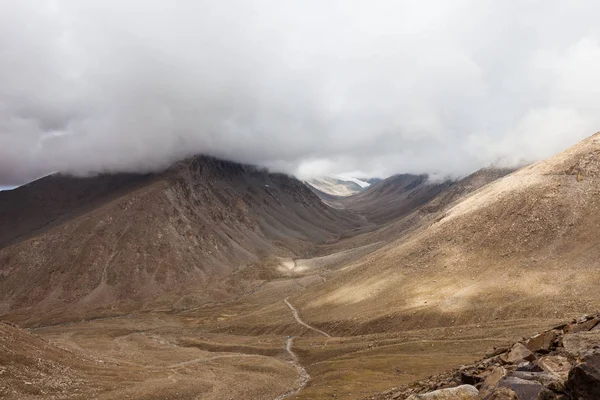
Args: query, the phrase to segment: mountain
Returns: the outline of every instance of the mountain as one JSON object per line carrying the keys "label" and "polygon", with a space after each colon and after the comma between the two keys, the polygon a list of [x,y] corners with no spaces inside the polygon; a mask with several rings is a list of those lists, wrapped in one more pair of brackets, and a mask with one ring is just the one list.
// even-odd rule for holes
{"label": "mountain", "polygon": [[[400,237],[358,262],[357,267],[317,288],[309,289],[296,299],[315,320],[330,324],[353,317],[352,334],[422,327],[448,326],[459,324],[476,324],[491,320],[513,320],[519,318],[568,318],[585,310],[600,308],[600,294],[594,288],[600,274],[597,262],[600,255],[595,233],[600,223],[600,180],[600,134],[596,134],[578,145],[548,160],[531,165],[484,186],[440,212],[436,218],[413,235]],[[429,204],[436,206],[442,197],[438,197]],[[350,297],[342,295],[350,291],[357,294]]]}
{"label": "mountain", "polygon": [[[14,191],[0,192],[1,215],[0,234],[0,317],[20,326],[0,324],[0,333],[7,338],[0,352],[0,394],[10,399],[43,397],[156,399],[163,398],[249,399],[394,398],[476,378],[464,374],[493,373],[494,361],[480,361],[486,354],[507,357],[539,332],[552,332],[568,341],[574,330],[591,329],[596,315],[567,326],[560,322],[600,309],[597,231],[600,223],[600,133],[554,157],[517,170],[485,168],[459,180],[434,181],[423,175],[397,175],[373,184],[354,195],[321,200],[312,189],[294,178],[207,157],[197,157],[178,163],[163,173],[75,178],[51,176]],[[553,343],[551,352],[569,351],[569,343]],[[410,391],[389,389],[415,382]],[[575,372],[584,370],[577,360],[571,360]],[[537,363],[543,354],[536,350],[533,359]],[[597,333],[585,331],[585,341]]]}
{"label": "mountain", "polygon": [[390,177],[370,187],[364,191],[343,201],[344,207],[364,216],[369,221],[378,224],[391,221],[403,216],[437,196],[442,190],[450,186],[453,182],[449,181],[438,183],[430,182],[427,175],[411,175],[405,174]]}
{"label": "mountain", "polygon": [[4,247],[10,243],[35,234],[41,229],[48,228],[86,212],[114,198],[151,181],[155,177],[151,175],[118,174],[116,175],[103,175],[92,178],[78,178],[59,175],[50,175],[25,185],[9,191],[0,192],[0,222],[3,228],[0,232],[0,247]]}
{"label": "mountain", "polygon": [[343,199],[337,199],[337,206],[363,216],[367,220],[378,225],[394,221],[418,210],[429,213],[439,210],[455,201],[485,185],[514,171],[513,169],[491,168],[482,169],[462,179],[455,180],[433,181],[426,175],[412,175],[408,174],[396,175],[380,181],[374,184],[360,193]]}
{"label": "mountain", "polygon": [[[30,325],[50,320],[54,322],[124,313],[145,308],[178,307],[232,297],[263,281],[261,266],[249,267],[270,256],[294,256],[317,243],[334,239],[342,233],[361,224],[349,214],[327,207],[301,182],[288,176],[206,157],[198,157],[179,164],[162,174],[147,176],[117,175],[82,179],[57,176],[48,177],[10,192],[0,192],[4,246],[0,249],[0,315]],[[246,279],[233,282],[223,278],[243,269]]]}
{"label": "mountain", "polygon": [[355,178],[327,177],[323,177],[319,178],[313,178],[306,181],[307,184],[319,193],[323,194],[326,196],[332,196],[339,197],[350,196],[354,194],[359,193],[369,187],[371,183]]}

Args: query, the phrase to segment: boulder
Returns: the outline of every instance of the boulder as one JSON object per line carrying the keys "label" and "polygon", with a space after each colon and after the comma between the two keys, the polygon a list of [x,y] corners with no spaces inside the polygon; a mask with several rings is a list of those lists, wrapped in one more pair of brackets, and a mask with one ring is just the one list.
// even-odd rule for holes
{"label": "boulder", "polygon": [[469,385],[463,385],[458,387],[446,389],[437,390],[429,393],[423,394],[414,394],[407,398],[407,400],[481,400],[478,390],[474,387]]}
{"label": "boulder", "polygon": [[568,334],[565,335],[562,340],[565,353],[570,356],[576,359],[588,350],[598,346],[600,346],[600,329],[591,331]]}
{"label": "boulder", "polygon": [[569,325],[567,329],[567,333],[575,333],[589,331],[591,330],[600,323],[600,319],[596,317],[595,317],[588,320],[573,324]]}
{"label": "boulder", "polygon": [[573,398],[582,400],[593,399],[600,399],[600,354],[593,354],[593,355],[585,357],[582,361],[573,367],[569,374],[567,386]]}
{"label": "boulder", "polygon": [[505,354],[500,357],[501,361],[507,364],[518,364],[524,361],[534,361],[536,358],[535,354],[522,344],[520,343],[516,343],[509,352]]}
{"label": "boulder", "polygon": [[538,366],[543,370],[549,373],[557,376],[564,380],[568,379],[569,372],[572,367],[567,358],[560,356],[543,356],[538,361]]}
{"label": "boulder", "polygon": [[497,386],[500,381],[507,375],[507,370],[502,367],[494,367],[491,371],[486,377],[480,389],[480,395],[485,398],[487,396],[492,393]]}
{"label": "boulder", "polygon": [[511,373],[510,377],[518,378],[524,380],[537,382],[545,386],[559,389],[564,388],[564,380],[558,376],[545,372],[532,372],[520,371],[516,371]]}
{"label": "boulder", "polygon": [[498,387],[511,389],[517,396],[517,400],[537,400],[539,394],[545,390],[544,386],[537,382],[531,381],[526,380],[515,377],[506,377],[499,383]]}
{"label": "boulder", "polygon": [[533,337],[526,341],[525,346],[532,352],[548,352],[553,345],[557,337],[556,331],[547,331]]}
{"label": "boulder", "polygon": [[516,371],[538,372],[542,372],[543,371],[542,367],[541,369],[537,363],[538,362],[532,362],[526,361],[521,363],[517,365]]}

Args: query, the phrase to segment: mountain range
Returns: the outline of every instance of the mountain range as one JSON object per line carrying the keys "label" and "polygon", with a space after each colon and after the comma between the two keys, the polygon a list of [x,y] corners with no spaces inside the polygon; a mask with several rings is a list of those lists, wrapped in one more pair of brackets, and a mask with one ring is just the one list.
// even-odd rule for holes
{"label": "mountain range", "polygon": [[491,347],[516,341],[600,308],[597,230],[600,225],[600,133],[553,157],[518,169],[485,168],[461,179],[440,181],[424,175],[398,175],[361,185],[352,180],[320,179],[306,183],[289,176],[205,156],[187,158],[161,173],[104,175],[86,178],[52,175],[13,190],[0,192],[0,319],[0,396],[9,399],[81,399],[85,398],[186,399],[313,399],[339,397],[359,399],[479,360]]}

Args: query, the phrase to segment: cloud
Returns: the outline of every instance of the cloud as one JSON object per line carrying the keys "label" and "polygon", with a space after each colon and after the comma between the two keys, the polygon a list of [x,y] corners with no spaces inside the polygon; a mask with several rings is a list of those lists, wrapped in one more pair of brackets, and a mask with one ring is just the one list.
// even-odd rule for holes
{"label": "cloud", "polygon": [[498,160],[513,163],[547,157],[600,129],[600,38],[596,20],[600,7],[596,1],[577,0],[573,5],[560,1],[430,1],[358,0],[336,1],[214,0],[169,2],[162,0],[24,0],[0,3],[0,185],[17,184],[56,170],[82,175],[108,171],[147,171],[160,169],[185,156],[204,153],[305,176],[356,171],[365,176],[409,172],[461,175]]}

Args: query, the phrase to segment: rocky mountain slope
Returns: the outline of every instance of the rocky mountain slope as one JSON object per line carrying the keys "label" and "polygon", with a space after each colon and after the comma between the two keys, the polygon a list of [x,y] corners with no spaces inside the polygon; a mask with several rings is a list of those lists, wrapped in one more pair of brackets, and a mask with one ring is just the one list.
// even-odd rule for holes
{"label": "rocky mountain slope", "polygon": [[362,215],[369,221],[378,224],[385,223],[402,217],[432,199],[445,189],[452,185],[451,181],[438,183],[430,182],[427,175],[410,175],[394,175],[374,185],[362,192],[343,200],[343,207]]}
{"label": "rocky mountain slope", "polygon": [[456,180],[431,181],[427,175],[412,175],[408,174],[396,175],[376,183],[367,189],[355,195],[342,199],[337,199],[336,205],[340,208],[351,210],[363,216],[368,220],[379,225],[396,220],[424,206],[422,211],[430,213],[438,211],[455,201],[489,183],[514,171],[513,169],[491,167],[482,169],[464,178]]}
{"label": "rocky mountain slope", "polygon": [[352,270],[306,292],[297,299],[317,321],[342,321],[353,318],[353,332],[382,332],[390,329],[476,323],[488,320],[505,320],[517,318],[567,318],[582,311],[600,308],[600,293],[594,289],[600,273],[596,260],[600,259],[595,232],[600,224],[600,184],[596,176],[600,163],[600,135],[596,134],[580,144],[553,158],[524,168],[481,188],[441,213],[432,224],[408,237],[403,237],[367,256]]}
{"label": "rocky mountain slope", "polygon": [[4,247],[19,240],[38,234],[40,230],[47,229],[93,209],[98,206],[130,191],[141,185],[147,184],[155,177],[151,175],[118,174],[114,175],[103,175],[90,178],[78,178],[59,175],[51,175],[12,190],[0,192],[0,199],[0,247]]}
{"label": "rocky mountain slope", "polygon": [[[327,207],[302,183],[287,176],[205,157],[197,158],[181,163],[162,174],[149,177],[118,176],[83,179],[60,177],[50,177],[13,191],[0,193],[3,217],[2,223],[5,240],[15,242],[0,249],[0,316],[31,325],[47,321],[57,322],[148,309],[179,307],[211,301],[224,300],[260,284],[265,278],[260,267],[249,267],[270,256],[294,256],[318,243],[335,239],[338,235],[359,225],[358,221],[349,214]],[[27,228],[36,230],[42,228],[37,235],[18,241]],[[232,273],[248,268],[238,280],[227,279]]]}

